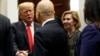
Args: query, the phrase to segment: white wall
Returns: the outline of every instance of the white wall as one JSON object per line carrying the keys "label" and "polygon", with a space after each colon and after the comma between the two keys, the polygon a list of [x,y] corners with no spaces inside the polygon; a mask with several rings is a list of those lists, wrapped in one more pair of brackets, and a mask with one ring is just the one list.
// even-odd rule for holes
{"label": "white wall", "polygon": [[80,29],[82,30],[86,25],[85,21],[84,20],[84,16],[83,12],[84,4],[85,0],[79,0],[79,14],[81,21],[81,25],[82,25]]}
{"label": "white wall", "polygon": [[85,0],[71,0],[70,2],[70,6],[71,10],[74,10],[78,12],[80,19],[81,23],[81,27],[80,30],[82,30],[85,26],[86,25],[84,21],[84,17],[83,13],[84,3]]}
{"label": "white wall", "polygon": [[0,0],[0,14],[6,15],[7,17],[7,1],[5,0]]}
{"label": "white wall", "polygon": [[18,15],[17,4],[18,4],[17,0],[0,0],[0,13],[7,16],[9,19],[10,17],[11,23],[19,21],[18,20]]}
{"label": "white wall", "polygon": [[79,9],[79,0],[70,0],[70,10],[78,11]]}

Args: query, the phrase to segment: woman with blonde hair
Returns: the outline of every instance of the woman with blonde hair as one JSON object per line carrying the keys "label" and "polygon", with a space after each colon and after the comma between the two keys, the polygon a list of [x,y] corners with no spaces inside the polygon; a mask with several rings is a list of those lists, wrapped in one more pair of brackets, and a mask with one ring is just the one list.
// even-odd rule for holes
{"label": "woman with blonde hair", "polygon": [[65,11],[62,15],[61,21],[64,28],[66,32],[67,34],[68,32],[69,39],[68,37],[69,43],[69,56],[76,56],[74,55],[75,53],[75,49],[77,38],[78,38],[80,34],[80,30],[79,29],[81,25],[78,14],[76,11]]}

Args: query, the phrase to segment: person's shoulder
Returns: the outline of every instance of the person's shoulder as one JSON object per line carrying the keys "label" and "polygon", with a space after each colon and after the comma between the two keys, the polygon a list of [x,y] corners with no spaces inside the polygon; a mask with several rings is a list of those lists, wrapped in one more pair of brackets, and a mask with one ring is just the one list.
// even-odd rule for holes
{"label": "person's shoulder", "polygon": [[12,26],[17,27],[23,23],[22,21],[20,21],[12,23]]}
{"label": "person's shoulder", "polygon": [[41,27],[41,25],[39,23],[35,22],[34,21],[34,25],[37,26]]}
{"label": "person's shoulder", "polygon": [[74,33],[79,35],[81,32],[79,29],[77,31],[76,29]]}
{"label": "person's shoulder", "polygon": [[10,22],[10,20],[7,16],[0,14],[0,20],[1,22],[5,21],[5,23],[8,22]]}
{"label": "person's shoulder", "polygon": [[86,31],[89,30],[92,31],[90,30],[95,30],[95,25],[93,24],[89,24],[82,30]]}
{"label": "person's shoulder", "polygon": [[19,21],[17,22],[13,22],[12,25],[15,25],[21,22]]}
{"label": "person's shoulder", "polygon": [[82,30],[81,34],[86,35],[92,35],[97,34],[98,31],[96,29],[94,24],[89,24]]}

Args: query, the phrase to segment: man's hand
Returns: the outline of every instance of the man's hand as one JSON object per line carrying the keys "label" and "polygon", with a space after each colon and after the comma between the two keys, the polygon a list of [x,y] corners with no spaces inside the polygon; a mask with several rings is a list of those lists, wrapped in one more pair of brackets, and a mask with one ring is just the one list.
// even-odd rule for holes
{"label": "man's hand", "polygon": [[22,50],[21,51],[17,51],[16,56],[28,56],[28,51]]}

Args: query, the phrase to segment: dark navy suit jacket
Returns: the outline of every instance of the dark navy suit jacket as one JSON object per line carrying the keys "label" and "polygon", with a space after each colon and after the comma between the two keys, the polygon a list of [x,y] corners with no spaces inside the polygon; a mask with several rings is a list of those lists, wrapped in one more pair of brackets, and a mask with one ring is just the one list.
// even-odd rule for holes
{"label": "dark navy suit jacket", "polygon": [[89,24],[91,25],[87,25],[82,32],[79,38],[76,48],[76,56],[100,56],[100,29],[96,29],[95,25],[93,24]]}
{"label": "dark navy suit jacket", "polygon": [[68,49],[67,47],[68,47],[67,35],[64,31],[62,27],[54,20],[51,21],[47,22],[42,28],[38,29],[35,33],[35,46],[34,50],[35,48],[34,52],[34,56],[68,56],[68,51],[67,53]]}
{"label": "dark navy suit jacket", "polygon": [[[20,22],[16,22],[12,24],[13,38],[13,40],[14,50],[16,54],[16,51],[21,50],[28,50],[29,51],[29,49],[28,38],[25,25],[22,21],[18,21]],[[38,29],[40,26],[38,23],[34,22],[34,31]],[[29,55],[31,56],[31,53],[29,52],[30,53]]]}
{"label": "dark navy suit jacket", "polygon": [[12,39],[12,34],[10,20],[8,18],[0,14],[0,56],[13,56],[13,45],[12,42],[13,44]]}

